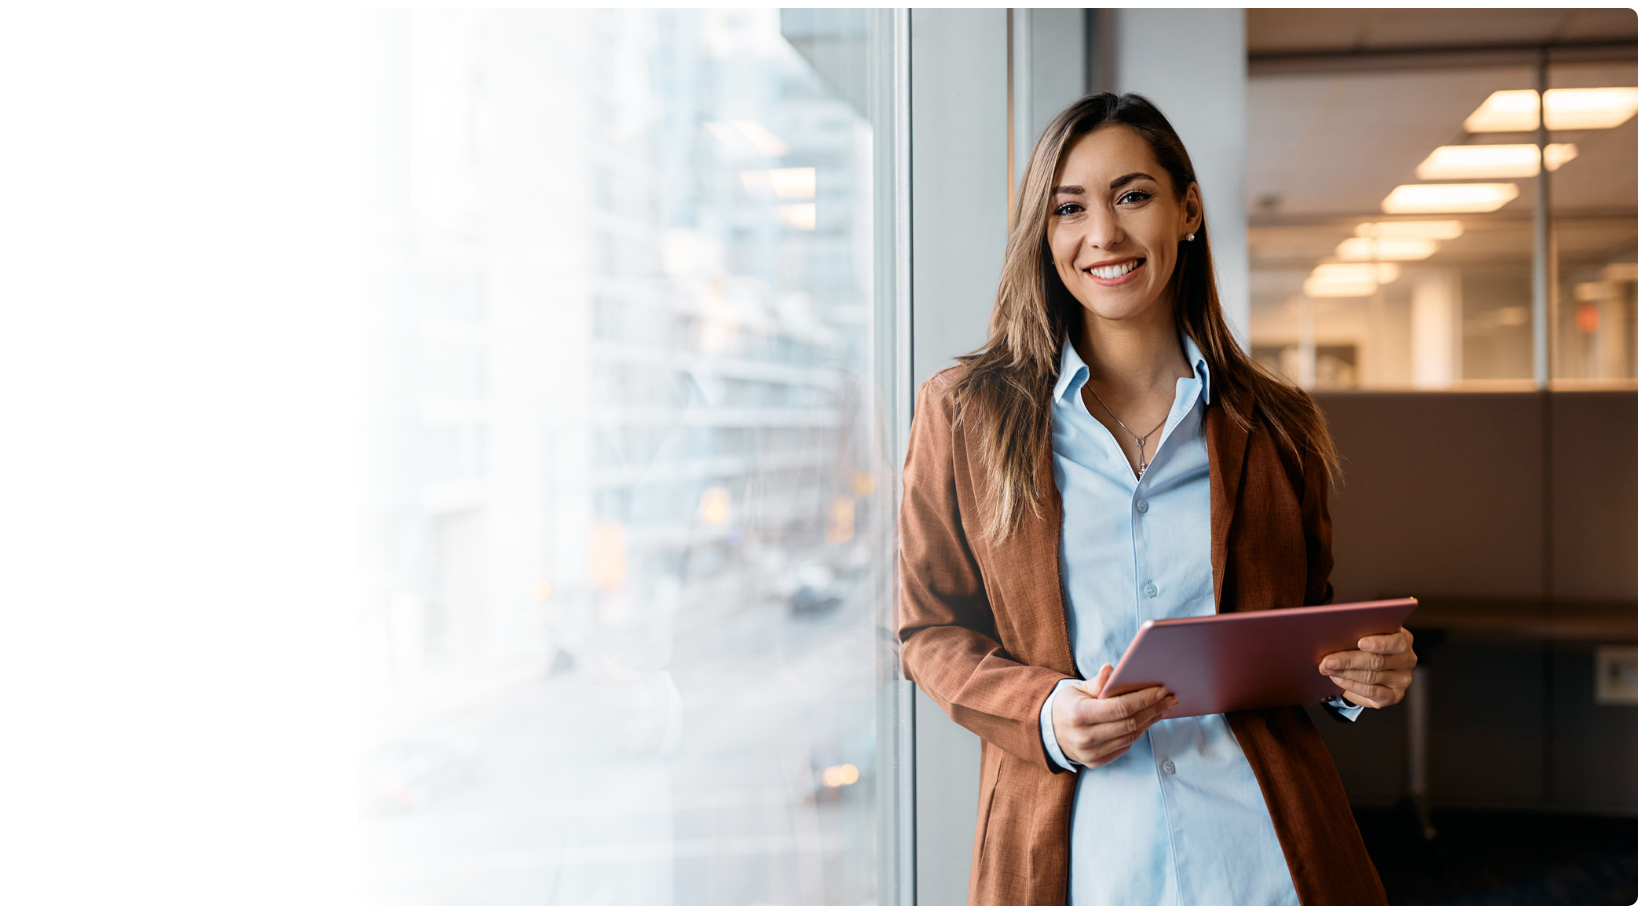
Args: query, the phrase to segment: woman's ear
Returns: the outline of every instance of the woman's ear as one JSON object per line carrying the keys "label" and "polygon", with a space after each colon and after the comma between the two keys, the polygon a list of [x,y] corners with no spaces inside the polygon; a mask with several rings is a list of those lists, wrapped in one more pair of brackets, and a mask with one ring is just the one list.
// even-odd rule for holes
{"label": "woman's ear", "polygon": [[1199,231],[1203,220],[1203,204],[1197,183],[1191,182],[1185,194],[1184,207],[1186,232],[1191,234]]}

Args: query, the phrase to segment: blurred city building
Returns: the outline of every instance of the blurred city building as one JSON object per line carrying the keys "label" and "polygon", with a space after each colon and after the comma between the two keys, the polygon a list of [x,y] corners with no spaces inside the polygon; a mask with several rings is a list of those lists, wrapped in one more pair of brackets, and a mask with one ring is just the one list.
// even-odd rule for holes
{"label": "blurred city building", "polygon": [[[779,11],[385,12],[368,19],[366,162],[368,427],[364,485],[368,589],[362,631],[368,700],[362,773],[366,896],[387,901],[866,901],[874,898],[870,781],[875,731],[877,590],[891,482],[873,373],[872,128],[860,98],[844,99],[782,35]],[[819,14],[806,22],[862,36],[867,19]]]}

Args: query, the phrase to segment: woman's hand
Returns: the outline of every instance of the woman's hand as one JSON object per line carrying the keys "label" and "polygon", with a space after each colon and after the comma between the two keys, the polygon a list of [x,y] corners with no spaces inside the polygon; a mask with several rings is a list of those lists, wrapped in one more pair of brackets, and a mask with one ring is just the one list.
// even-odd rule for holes
{"label": "woman's hand", "polygon": [[1178,700],[1160,685],[1105,699],[1097,699],[1112,671],[1111,665],[1105,664],[1093,680],[1066,686],[1053,703],[1052,717],[1053,729],[1060,749],[1070,760],[1090,768],[1102,766],[1121,756],[1139,736],[1176,706]]}
{"label": "woman's hand", "polygon": [[1359,649],[1328,654],[1319,664],[1320,672],[1332,678],[1347,700],[1357,705],[1379,708],[1399,703],[1412,680],[1412,671],[1417,661],[1412,645],[1412,633],[1401,627],[1397,633],[1365,637],[1359,640]]}

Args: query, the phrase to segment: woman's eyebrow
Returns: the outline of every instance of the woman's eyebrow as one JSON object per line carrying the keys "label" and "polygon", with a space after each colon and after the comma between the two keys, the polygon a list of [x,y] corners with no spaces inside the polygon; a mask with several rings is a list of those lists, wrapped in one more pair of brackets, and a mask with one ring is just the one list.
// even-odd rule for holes
{"label": "woman's eyebrow", "polygon": [[1054,186],[1051,191],[1051,195],[1067,194],[1068,195],[1085,195],[1084,187],[1077,185]]}
{"label": "woman's eyebrow", "polygon": [[1119,177],[1113,180],[1109,185],[1110,189],[1116,189],[1128,183],[1138,179],[1147,179],[1154,182],[1159,182],[1154,177],[1142,172],[1133,172]]}

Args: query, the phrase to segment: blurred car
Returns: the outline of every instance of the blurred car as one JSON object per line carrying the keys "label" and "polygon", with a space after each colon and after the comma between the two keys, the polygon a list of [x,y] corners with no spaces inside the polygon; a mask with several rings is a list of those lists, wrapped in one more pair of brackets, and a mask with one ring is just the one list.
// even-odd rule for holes
{"label": "blurred car", "polygon": [[842,594],[834,570],[827,565],[814,563],[799,567],[788,577],[782,589],[785,599],[794,614],[813,614],[834,608],[842,602]]}

